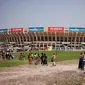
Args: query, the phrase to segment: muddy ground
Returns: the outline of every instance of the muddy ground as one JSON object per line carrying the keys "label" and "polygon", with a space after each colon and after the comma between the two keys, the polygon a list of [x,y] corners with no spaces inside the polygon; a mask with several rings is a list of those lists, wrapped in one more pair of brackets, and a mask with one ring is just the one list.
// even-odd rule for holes
{"label": "muddy ground", "polygon": [[19,66],[4,68],[0,68],[0,85],[84,85],[84,76],[85,76],[83,72],[82,71],[78,69],[78,61],[65,61],[63,62],[59,62],[55,65],[57,66],[51,66],[51,64],[47,65],[49,66],[35,65],[27,65],[29,64]]}

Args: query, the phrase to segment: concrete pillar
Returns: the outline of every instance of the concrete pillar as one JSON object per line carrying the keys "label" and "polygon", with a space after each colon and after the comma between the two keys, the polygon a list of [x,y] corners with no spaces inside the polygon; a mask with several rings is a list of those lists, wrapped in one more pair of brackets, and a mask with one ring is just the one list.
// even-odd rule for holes
{"label": "concrete pillar", "polygon": [[28,41],[27,38],[26,34],[24,34],[26,39],[26,43]]}
{"label": "concrete pillar", "polygon": [[52,44],[51,42],[51,46],[52,48]]}
{"label": "concrete pillar", "polygon": [[6,36],[6,45],[8,42],[8,38]]}
{"label": "concrete pillar", "polygon": [[71,38],[71,49],[72,47],[72,36]]}
{"label": "concrete pillar", "polygon": [[21,43],[21,38],[19,37],[20,45]]}
{"label": "concrete pillar", "polygon": [[57,40],[56,31],[55,33],[55,49],[56,51],[56,46]]}
{"label": "concrete pillar", "polygon": [[56,42],[55,44],[55,51],[56,49]]}
{"label": "concrete pillar", "polygon": [[48,42],[49,40],[49,34],[47,38],[48,38]]}
{"label": "concrete pillar", "polygon": [[41,35],[39,36],[40,38],[40,42],[41,40]]}
{"label": "concrete pillar", "polygon": [[44,47],[44,42],[43,44],[43,49]]}
{"label": "concrete pillar", "polygon": [[48,42],[47,44],[47,49],[48,47]]}
{"label": "concrete pillar", "polygon": [[39,44],[39,49],[40,47],[40,42]]}

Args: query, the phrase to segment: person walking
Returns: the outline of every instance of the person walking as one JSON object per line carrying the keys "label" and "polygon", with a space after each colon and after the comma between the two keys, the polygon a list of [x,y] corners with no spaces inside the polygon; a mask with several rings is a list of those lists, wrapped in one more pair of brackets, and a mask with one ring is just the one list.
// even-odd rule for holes
{"label": "person walking", "polygon": [[51,59],[52,65],[52,66],[56,66],[55,60],[56,62],[56,56],[54,52]]}
{"label": "person walking", "polygon": [[45,53],[43,56],[43,65],[48,65],[47,60],[47,55]]}
{"label": "person walking", "polygon": [[85,51],[84,53],[83,64],[84,65],[83,68],[84,70],[85,62]]}
{"label": "person walking", "polygon": [[29,63],[29,64],[33,64],[32,63],[33,58],[31,54],[29,53],[28,57]]}
{"label": "person walking", "polygon": [[2,59],[5,60],[5,53],[3,49],[1,52]]}
{"label": "person walking", "polygon": [[41,64],[43,64],[43,53],[41,53]]}
{"label": "person walking", "polygon": [[41,64],[40,63],[40,56],[39,53],[35,59],[36,59],[35,65]]}
{"label": "person walking", "polygon": [[37,54],[38,53],[35,53],[33,57],[33,62],[35,65]]}
{"label": "person walking", "polygon": [[78,69],[84,70],[84,61],[83,63],[84,56],[82,52],[80,53],[79,62]]}
{"label": "person walking", "polygon": [[32,52],[31,54],[32,58],[34,56]]}

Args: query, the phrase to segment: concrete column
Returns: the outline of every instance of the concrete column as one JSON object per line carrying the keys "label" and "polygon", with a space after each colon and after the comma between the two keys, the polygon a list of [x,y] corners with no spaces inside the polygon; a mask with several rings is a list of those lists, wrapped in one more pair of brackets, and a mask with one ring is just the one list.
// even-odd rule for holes
{"label": "concrete column", "polygon": [[6,41],[8,45],[8,38],[6,36]]}
{"label": "concrete column", "polygon": [[72,47],[72,38],[74,37],[71,37],[71,49]]}
{"label": "concrete column", "polygon": [[65,40],[65,36],[63,34],[63,43]]}
{"label": "concrete column", "polygon": [[55,51],[56,49],[56,42],[55,44]]}
{"label": "concrete column", "polygon": [[28,41],[27,38],[26,34],[24,34],[24,35],[26,39],[26,43]]}
{"label": "concrete column", "polygon": [[41,40],[41,36],[39,36],[40,38],[40,42]]}
{"label": "concrete column", "polygon": [[51,33],[50,37],[51,35],[51,41],[53,41],[53,37]]}
{"label": "concrete column", "polygon": [[56,48],[56,44],[57,40],[56,31],[55,33],[55,50]]}
{"label": "concrete column", "polygon": [[44,47],[44,42],[43,44],[43,49]]}
{"label": "concrete column", "polygon": [[48,47],[48,42],[47,44],[47,49]]}
{"label": "concrete column", "polygon": [[[79,41],[79,37],[78,36],[78,41]],[[79,42],[78,43],[78,48],[79,46]]]}
{"label": "concrete column", "polygon": [[69,40],[69,34],[67,34],[67,43]]}
{"label": "concrete column", "polygon": [[43,36],[43,41],[45,41],[44,34]]}
{"label": "concrete column", "polygon": [[31,39],[29,35],[29,42],[31,42]]}
{"label": "concrete column", "polygon": [[11,36],[9,39],[9,42],[11,42]]}
{"label": "concrete column", "polygon": [[39,44],[39,49],[40,47],[40,42]]}
{"label": "concrete column", "polygon": [[49,42],[49,36],[47,37],[48,39]]}
{"label": "concrete column", "polygon": [[79,38],[79,47],[80,45],[80,36]]}
{"label": "concrete column", "polygon": [[47,48],[47,43],[45,43],[46,45]]}
{"label": "concrete column", "polygon": [[10,40],[9,36],[8,39],[8,45],[10,41]]}
{"label": "concrete column", "polygon": [[56,43],[57,41],[57,34],[56,36]]}
{"label": "concrete column", "polygon": [[71,36],[71,40],[70,43],[72,49],[72,38]]}
{"label": "concrete column", "polygon": [[52,48],[52,44],[51,42],[51,46]]}
{"label": "concrete column", "polygon": [[21,38],[19,37],[20,45],[21,43]]}
{"label": "concrete column", "polygon": [[38,41],[38,38],[36,34],[36,41]]}

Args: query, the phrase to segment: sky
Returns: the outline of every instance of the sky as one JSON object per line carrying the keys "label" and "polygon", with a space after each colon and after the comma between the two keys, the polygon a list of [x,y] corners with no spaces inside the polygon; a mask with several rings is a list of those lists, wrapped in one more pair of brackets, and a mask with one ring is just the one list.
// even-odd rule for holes
{"label": "sky", "polygon": [[41,26],[45,26],[43,27],[52,26],[56,26],[73,27],[85,27],[85,0],[0,0],[0,29],[5,28],[22,27],[27,27],[34,26],[32,27]]}

